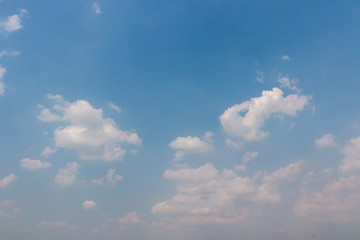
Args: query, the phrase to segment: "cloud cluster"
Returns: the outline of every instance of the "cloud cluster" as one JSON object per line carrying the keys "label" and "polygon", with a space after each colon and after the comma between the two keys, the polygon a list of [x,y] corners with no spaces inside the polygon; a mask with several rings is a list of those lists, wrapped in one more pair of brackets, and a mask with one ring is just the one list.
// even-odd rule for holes
{"label": "cloud cluster", "polygon": [[[220,117],[221,124],[225,132],[232,138],[236,138],[245,141],[258,141],[268,136],[268,132],[263,131],[262,129],[265,125],[267,120],[274,116],[296,116],[298,111],[302,111],[309,102],[310,98],[306,96],[294,94],[284,97],[282,90],[276,87],[269,91],[263,91],[261,97],[253,98],[249,101],[246,101],[240,104],[237,104],[227,109]],[[228,141],[229,146],[232,141]]]}
{"label": "cloud cluster", "polygon": [[54,105],[51,109],[40,106],[41,112],[38,116],[38,120],[46,122],[62,122],[68,125],[57,128],[54,132],[54,138],[56,147],[76,150],[81,158],[85,160],[101,160],[109,162],[122,159],[126,152],[125,145],[137,145],[141,144],[141,140],[136,132],[125,131],[118,129],[112,118],[104,118],[102,109],[96,109],[88,102],[84,100],[80,100],[73,102],[69,102],[65,100],[59,95],[50,95],[49,93],[48,98],[53,101]]}
{"label": "cloud cluster", "polygon": [[179,137],[169,144],[169,145],[172,149],[177,150],[174,157],[173,161],[181,161],[185,155],[194,154],[204,154],[210,152],[214,150],[214,148],[211,142],[211,137],[212,139],[213,133],[209,131],[204,134],[204,140],[202,140],[198,137],[189,136],[185,137]]}
{"label": "cloud cluster", "polygon": [[159,214],[166,216],[181,216],[190,219],[196,219],[196,223],[207,224],[210,219],[214,223],[230,223],[235,221],[246,212],[243,203],[276,203],[281,201],[281,195],[279,191],[279,185],[283,182],[294,180],[298,175],[301,169],[300,163],[294,163],[270,173],[259,173],[252,178],[239,176],[231,170],[225,169],[220,173],[211,163],[207,163],[197,168],[191,168],[176,170],[168,170],[162,175],[166,179],[178,181],[177,188],[177,194],[169,200],[155,204],[152,209],[152,213]]}
{"label": "cloud cluster", "polygon": [[115,174],[116,170],[117,169],[109,169],[105,177],[104,178],[96,179],[92,180],[93,183],[99,185],[105,185],[103,184],[107,183],[111,185],[115,185],[118,182],[123,180],[123,177],[117,174]]}
{"label": "cloud cluster", "polygon": [[60,187],[65,187],[71,185],[75,183],[77,179],[79,165],[75,162],[71,162],[67,164],[66,168],[60,168],[54,180]]}

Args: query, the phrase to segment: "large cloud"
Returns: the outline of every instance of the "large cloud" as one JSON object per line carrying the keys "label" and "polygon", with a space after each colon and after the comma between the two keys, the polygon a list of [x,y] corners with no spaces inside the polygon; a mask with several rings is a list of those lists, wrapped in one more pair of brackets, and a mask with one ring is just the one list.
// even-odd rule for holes
{"label": "large cloud", "polygon": [[[165,216],[180,216],[195,220],[194,223],[209,223],[210,220],[214,223],[230,223],[236,220],[246,212],[244,206],[238,203],[276,203],[281,201],[281,195],[279,191],[279,185],[284,181],[293,180],[298,174],[300,170],[300,163],[295,163],[279,169],[271,173],[263,173],[257,174],[257,177],[252,178],[239,176],[231,170],[225,169],[220,173],[211,163],[207,163],[197,168],[190,168],[178,170],[168,170],[163,174],[163,178],[177,181],[177,193],[174,197],[167,201],[159,202],[153,206],[152,212],[156,214],[161,214]],[[260,176],[262,181],[257,180]]]}
{"label": "large cloud", "polygon": [[59,95],[47,95],[54,103],[52,110],[41,106],[42,110],[38,117],[39,120],[46,122],[60,121],[66,123],[66,126],[57,128],[54,132],[55,147],[59,147],[76,150],[81,158],[87,160],[97,160],[112,161],[121,159],[126,153],[124,146],[129,144],[138,145],[142,142],[136,132],[125,131],[118,129],[114,121],[109,118],[104,118],[102,109],[96,109],[88,102],[84,100],[80,100],[73,102],[66,101]]}
{"label": "large cloud", "polygon": [[232,138],[239,138],[245,141],[257,141],[266,137],[269,133],[262,130],[267,120],[276,115],[280,116],[284,115],[291,116],[296,116],[297,112],[303,110],[305,105],[309,103],[309,97],[301,95],[294,94],[284,97],[281,89],[275,87],[270,91],[263,91],[261,97],[253,98],[249,101],[246,101],[240,104],[237,104],[227,109],[220,117],[220,121],[225,132]]}

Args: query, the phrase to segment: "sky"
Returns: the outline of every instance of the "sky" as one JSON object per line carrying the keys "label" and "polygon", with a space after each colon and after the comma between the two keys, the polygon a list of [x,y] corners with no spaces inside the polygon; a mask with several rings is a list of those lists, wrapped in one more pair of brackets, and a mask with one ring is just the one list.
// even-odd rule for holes
{"label": "sky", "polygon": [[360,3],[356,1],[238,0],[147,1],[141,0],[122,1],[58,0],[50,1],[0,0],[0,239],[59,240],[65,239],[154,240],[214,240],[221,239],[262,240],[313,239],[317,240],[358,239],[360,219],[360,69],[358,65],[360,58]]}

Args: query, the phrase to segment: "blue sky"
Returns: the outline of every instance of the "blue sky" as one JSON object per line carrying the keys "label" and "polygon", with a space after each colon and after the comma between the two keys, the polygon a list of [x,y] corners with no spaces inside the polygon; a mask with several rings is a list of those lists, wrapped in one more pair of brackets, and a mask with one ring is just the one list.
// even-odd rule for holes
{"label": "blue sky", "polygon": [[115,239],[259,239],[358,239],[360,215],[360,150],[359,77],[360,6],[357,1],[236,1],[229,0],[189,1],[98,1],[78,0],[46,1],[0,0],[0,150],[0,237],[6,239]]}

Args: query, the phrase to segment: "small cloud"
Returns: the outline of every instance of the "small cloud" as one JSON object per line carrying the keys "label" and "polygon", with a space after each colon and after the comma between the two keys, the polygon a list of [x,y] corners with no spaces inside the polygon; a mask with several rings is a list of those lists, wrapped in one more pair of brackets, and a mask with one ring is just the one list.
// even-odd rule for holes
{"label": "small cloud", "polygon": [[111,185],[115,185],[118,182],[123,180],[123,177],[117,174],[115,174],[116,170],[117,169],[109,169],[105,177],[104,178],[96,179],[92,180],[93,183],[99,185],[104,185],[105,183],[106,182]]}
{"label": "small cloud", "polygon": [[46,147],[45,147],[41,154],[41,156],[43,156],[47,158],[48,157],[57,151],[57,149],[52,149],[52,148],[48,146]]}
{"label": "small cloud", "polygon": [[98,3],[96,2],[94,2],[93,5],[94,10],[96,14],[100,14],[101,13],[101,9]]}
{"label": "small cloud", "polygon": [[5,50],[4,49],[1,53],[0,51],[0,58],[2,58],[4,56],[8,55],[13,56],[17,56],[21,54],[19,51],[10,52]]}
{"label": "small cloud", "polygon": [[120,113],[122,110],[122,109],[113,103],[112,102],[108,102],[108,106],[116,111]]}
{"label": "small cloud", "polygon": [[79,166],[76,162],[72,162],[68,163],[65,169],[61,168],[58,171],[58,173],[54,180],[60,187],[65,187],[71,185],[76,182],[78,173],[77,168],[78,170]]}
{"label": "small cloud", "polygon": [[141,217],[136,211],[132,211],[134,212],[131,212],[124,217],[123,218],[119,218],[118,221],[119,224],[123,224],[127,225],[134,224],[141,224],[145,223],[142,219],[141,221]]}
{"label": "small cloud", "polygon": [[242,164],[240,165],[235,165],[235,170],[241,171],[245,171],[246,169],[246,164],[258,156],[258,152],[246,152],[243,157],[242,160]]}
{"label": "small cloud", "polygon": [[317,148],[321,149],[329,147],[334,147],[336,146],[335,137],[334,135],[329,133],[324,135],[320,138],[315,140],[315,144]]}
{"label": "small cloud", "polygon": [[284,61],[290,61],[291,60],[289,56],[287,55],[285,55],[281,57],[281,60]]}
{"label": "small cloud", "polygon": [[21,160],[19,166],[20,164],[20,167],[31,170],[40,169],[48,168],[51,167],[51,163],[46,162],[42,162],[39,160],[34,160],[27,158],[25,158]]}
{"label": "small cloud", "polygon": [[13,173],[11,173],[11,174],[7,176],[0,180],[0,188],[6,187],[7,186],[17,179],[16,175]]}
{"label": "small cloud", "polygon": [[38,226],[41,227],[63,228],[67,228],[71,230],[79,228],[77,227],[79,226],[71,225],[67,225],[69,224],[65,221],[61,222],[53,222],[43,221],[39,223]]}
{"label": "small cloud", "polygon": [[296,79],[289,79],[289,77],[288,76],[284,76],[280,73],[278,77],[278,83],[279,83],[281,88],[287,88],[293,91],[298,91],[298,87],[297,89],[296,85],[298,82],[298,80]]}
{"label": "small cloud", "polygon": [[1,81],[6,71],[7,70],[0,65],[0,96],[4,94],[5,90],[5,86],[3,82]]}
{"label": "small cloud", "polygon": [[8,16],[6,20],[0,21],[0,31],[4,31],[10,33],[18,30],[22,28],[21,22],[21,18],[29,12],[25,9],[21,9],[19,14],[15,14],[11,16]]}
{"label": "small cloud", "polygon": [[83,202],[82,205],[82,206],[84,210],[88,210],[93,209],[96,205],[97,204],[93,201],[91,200],[87,200]]}
{"label": "small cloud", "polygon": [[264,73],[261,71],[257,71],[257,75],[256,80],[257,81],[261,83],[264,83]]}

